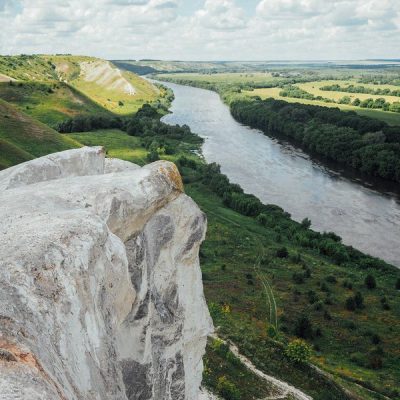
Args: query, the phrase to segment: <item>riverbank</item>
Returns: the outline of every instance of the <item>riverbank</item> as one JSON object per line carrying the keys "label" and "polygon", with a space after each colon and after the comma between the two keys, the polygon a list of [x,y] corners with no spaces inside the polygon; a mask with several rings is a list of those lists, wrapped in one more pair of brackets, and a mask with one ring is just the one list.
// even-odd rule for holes
{"label": "riverbank", "polygon": [[[186,192],[197,202],[208,217],[208,234],[200,252],[206,298],[215,324],[223,336],[237,344],[240,352],[250,359],[257,369],[289,383],[317,400],[349,399],[347,395],[311,369],[291,363],[283,353],[289,340],[299,335],[315,347],[313,363],[327,371],[352,393],[359,393],[362,399],[377,399],[382,394],[392,394],[397,388],[396,383],[399,379],[396,352],[400,345],[397,318],[400,308],[395,283],[400,271],[343,246],[334,235],[322,236],[293,221],[277,206],[263,206],[256,198],[242,194],[237,186],[231,184],[212,166],[207,166],[197,155],[201,141],[195,143],[191,135],[186,135],[176,142],[173,126],[167,135],[161,134],[164,130],[160,125],[160,131],[130,136],[120,131],[99,131],[71,134],[73,138],[87,145],[104,145],[109,155],[119,157],[141,164],[145,163],[155,147],[159,157],[176,162],[183,176]],[[221,369],[221,359],[208,352],[208,382],[215,382],[215,390],[223,376],[240,391],[243,400],[250,400],[253,386],[258,387],[259,383],[245,380],[236,374],[237,368],[229,362]],[[272,320],[264,287],[265,281],[271,286],[277,307]],[[359,291],[363,299],[363,308],[351,311],[346,308],[347,300],[355,296]],[[364,281],[368,274],[374,275],[378,288],[369,291]],[[306,332],[298,329],[305,320],[308,325]],[[379,345],[373,344],[371,335],[379,337]],[[382,365],[370,364],[377,355]],[[347,262],[342,259],[342,254],[349,258]],[[255,217],[261,211],[263,215]]]}
{"label": "riverbank", "polygon": [[351,245],[369,254],[380,257],[400,267],[400,249],[397,244],[400,233],[400,200],[395,194],[381,193],[367,185],[347,179],[339,173],[321,165],[299,149],[287,143],[270,138],[261,132],[242,125],[233,119],[228,108],[216,93],[186,86],[165,83],[174,90],[176,98],[172,105],[171,112],[162,120],[171,124],[187,124],[195,132],[205,139],[203,153],[207,162],[216,162],[221,165],[222,172],[227,175],[232,182],[237,183],[247,192],[255,195],[265,203],[277,204],[287,211],[298,222],[308,217],[312,222],[312,228],[320,232],[333,231],[343,238],[344,243]]}

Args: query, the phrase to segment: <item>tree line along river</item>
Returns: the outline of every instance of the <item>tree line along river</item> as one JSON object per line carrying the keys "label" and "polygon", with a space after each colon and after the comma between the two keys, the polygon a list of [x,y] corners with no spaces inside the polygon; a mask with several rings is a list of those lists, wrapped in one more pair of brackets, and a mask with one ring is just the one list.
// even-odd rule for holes
{"label": "tree line along river", "polygon": [[254,194],[267,204],[276,204],[291,214],[295,220],[300,221],[306,217],[311,219],[313,229],[320,231],[332,231],[343,237],[343,242],[371,255],[379,257],[395,265],[400,267],[400,196],[392,191],[386,192],[375,190],[363,182],[349,179],[311,159],[302,151],[284,142],[280,142],[265,135],[260,131],[244,126],[233,119],[228,108],[216,93],[206,90],[164,82],[162,83],[174,91],[175,99],[171,107],[171,114],[164,116],[163,121],[169,124],[186,124],[196,133],[205,139],[203,147],[203,154],[207,162],[215,162],[221,165],[221,170],[232,182],[240,185],[246,192]]}

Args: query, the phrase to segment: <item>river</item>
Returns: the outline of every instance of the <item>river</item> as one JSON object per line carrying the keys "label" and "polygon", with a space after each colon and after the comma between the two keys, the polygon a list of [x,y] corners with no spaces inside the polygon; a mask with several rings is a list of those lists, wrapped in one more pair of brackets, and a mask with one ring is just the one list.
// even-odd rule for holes
{"label": "river", "polygon": [[187,124],[192,131],[204,138],[203,154],[207,162],[216,162],[221,165],[221,171],[228,176],[231,182],[239,184],[246,192],[254,194],[265,203],[278,205],[291,214],[295,220],[300,221],[306,217],[311,218],[313,230],[332,231],[343,237],[343,242],[371,255],[379,257],[395,265],[400,267],[400,197],[393,193],[383,193],[356,181],[351,180],[313,160],[301,150],[287,143],[276,140],[264,135],[261,131],[244,126],[233,119],[228,108],[221,100],[218,94],[207,90],[162,82],[174,91],[175,99],[171,107],[171,114],[164,117],[163,121],[169,124]]}

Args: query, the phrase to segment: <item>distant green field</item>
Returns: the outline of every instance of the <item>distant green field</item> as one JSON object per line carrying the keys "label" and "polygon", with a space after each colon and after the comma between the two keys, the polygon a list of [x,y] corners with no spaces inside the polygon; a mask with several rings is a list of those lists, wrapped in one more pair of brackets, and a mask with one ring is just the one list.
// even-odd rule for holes
{"label": "distant green field", "polygon": [[[243,93],[249,96],[260,96],[262,99],[271,98],[277,99],[292,103],[298,103],[322,106],[327,107],[338,108],[344,111],[354,111],[361,115],[362,115],[381,120],[391,125],[400,125],[400,113],[389,112],[373,109],[362,108],[350,105],[333,103],[327,103],[322,101],[285,97],[280,96],[281,88],[264,88],[260,89],[255,89],[252,91],[243,91]],[[332,94],[338,94],[336,92],[319,91],[326,97]],[[340,94],[340,98],[347,94]],[[360,95],[356,94],[354,95],[357,97]],[[373,95],[365,95],[369,97]]]}
{"label": "distant green field", "polygon": [[[400,97],[384,95],[376,95],[364,93],[353,93],[330,91],[325,91],[320,89],[321,87],[336,84],[342,86],[355,85],[359,85],[356,81],[346,81],[336,80],[326,81],[322,80],[324,81],[319,81],[303,83],[295,84],[300,88],[316,96],[320,96],[332,99],[337,101],[346,96],[350,97],[353,101],[356,98],[363,100],[370,98],[376,99],[379,98],[384,98],[387,102],[391,103],[400,101]],[[382,89],[387,88],[393,90],[399,89],[398,87],[391,85],[360,85],[366,87],[375,89],[380,88]]]}

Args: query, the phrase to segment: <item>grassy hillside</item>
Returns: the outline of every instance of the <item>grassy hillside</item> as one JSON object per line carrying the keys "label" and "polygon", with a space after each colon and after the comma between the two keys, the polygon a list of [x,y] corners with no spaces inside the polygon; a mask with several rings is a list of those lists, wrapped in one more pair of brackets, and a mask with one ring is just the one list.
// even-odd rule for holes
{"label": "grassy hillside", "polygon": [[[159,96],[159,90],[147,81],[130,72],[119,70],[109,62],[91,57],[63,55],[53,56],[0,56],[0,98],[14,104],[21,110],[47,124],[53,125],[66,119],[78,115],[108,114],[125,115],[135,113],[145,102],[154,102]],[[10,78],[16,81],[10,83]]]}
{"label": "grassy hillside", "polygon": [[54,152],[79,147],[79,143],[70,137],[62,135],[40,122],[27,115],[4,101],[0,100],[0,168],[2,169],[13,165],[22,162]]}
{"label": "grassy hillside", "polygon": [[59,122],[78,115],[111,114],[97,104],[75,89],[62,82],[12,82],[10,83],[0,83],[0,98],[17,107],[24,112],[44,123],[53,126]]}
{"label": "grassy hillside", "polygon": [[57,74],[50,62],[41,56],[35,55],[22,55],[18,56],[0,56],[0,73],[19,81],[29,81],[52,82],[59,79],[58,78]]}
{"label": "grassy hillside", "polygon": [[155,101],[158,96],[159,92],[151,83],[130,72],[117,69],[113,64],[107,61],[94,58],[71,56],[47,56],[48,61],[55,65],[59,77],[100,106],[105,109],[119,115],[124,115],[131,114],[137,111],[143,103]]}
{"label": "grassy hillside", "polygon": [[[142,165],[148,161],[147,156],[155,147],[160,157],[177,162],[184,177],[186,191],[201,207],[208,217],[208,231],[206,240],[201,250],[201,261],[206,298],[220,336],[232,340],[249,359],[260,369],[300,388],[318,400],[358,399],[366,400],[390,398],[399,400],[400,344],[400,305],[396,282],[400,274],[394,267],[385,267],[383,262],[367,257],[357,264],[336,261],[332,257],[310,248],[295,238],[309,231],[271,207],[265,224],[254,218],[242,215],[226,206],[223,201],[208,185],[212,178],[203,179],[200,166],[203,162],[192,153],[197,146],[181,140],[179,148],[173,144],[174,154],[165,154],[170,139],[164,135],[158,136],[132,137],[121,131],[113,130],[70,134],[74,139],[88,145],[104,145],[110,156],[119,157]],[[221,351],[211,342],[207,349],[205,380],[213,390],[221,390],[221,381],[233,384],[239,393],[239,397],[224,397],[229,400],[233,398],[248,400],[268,392],[264,382],[244,370],[231,355]],[[314,347],[312,362],[331,375],[331,381],[307,365],[291,363],[285,355],[287,342],[304,333],[307,342]],[[359,292],[363,299],[363,306],[350,311],[345,304]],[[368,275],[372,275],[377,283],[375,288],[369,289],[364,282]],[[303,317],[307,318],[307,332],[299,332]],[[183,155],[193,161],[182,165],[180,160]],[[272,295],[276,303],[276,309],[272,308],[268,298]],[[347,396],[343,388],[353,393]]]}

